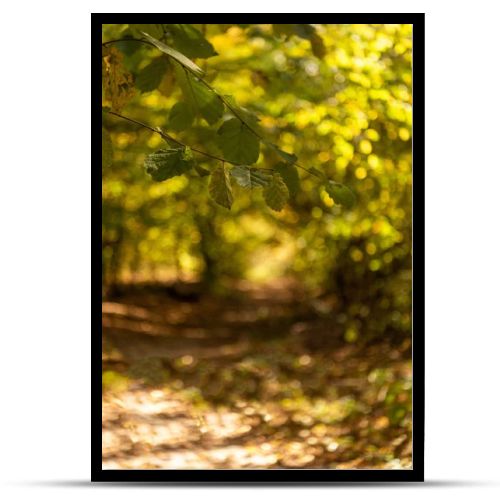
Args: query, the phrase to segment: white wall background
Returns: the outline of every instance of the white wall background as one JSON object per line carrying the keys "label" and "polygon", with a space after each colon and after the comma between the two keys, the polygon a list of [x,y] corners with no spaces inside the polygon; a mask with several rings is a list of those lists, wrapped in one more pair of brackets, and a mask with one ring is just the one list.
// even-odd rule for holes
{"label": "white wall background", "polygon": [[0,77],[0,231],[0,488],[3,498],[71,499],[87,498],[186,497],[254,499],[255,495],[269,497],[280,494],[276,488],[243,489],[217,488],[114,487],[87,484],[90,468],[90,12],[187,12],[305,12],[390,12],[426,12],[426,215],[426,366],[426,486],[322,487],[311,491],[294,485],[285,488],[289,500],[313,494],[321,499],[341,494],[343,498],[420,498],[423,494],[452,495],[456,498],[499,498],[499,349],[500,163],[500,90],[499,26],[493,1],[466,2],[394,1],[335,3],[315,0],[293,4],[289,1],[254,0],[249,3],[191,1],[187,3],[119,1],[47,2],[8,2],[2,6]]}

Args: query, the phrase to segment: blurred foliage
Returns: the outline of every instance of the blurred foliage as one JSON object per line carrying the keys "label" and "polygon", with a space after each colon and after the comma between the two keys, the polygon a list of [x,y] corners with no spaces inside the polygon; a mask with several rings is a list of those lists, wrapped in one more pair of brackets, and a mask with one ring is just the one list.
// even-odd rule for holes
{"label": "blurred foliage", "polygon": [[[226,466],[238,468],[242,466],[350,468],[411,468],[412,438],[412,372],[410,339],[378,339],[375,343],[347,342],[335,332],[334,323],[314,319],[304,320],[304,309],[276,290],[258,300],[250,295],[222,300],[209,294],[191,304],[153,294],[127,295],[118,302],[108,303],[104,316],[105,335],[103,391],[107,409],[104,419],[110,446],[103,448],[103,458],[110,467],[130,468],[150,467],[152,456],[157,467],[166,467],[172,460],[186,468],[200,467],[211,450],[227,449],[233,461]],[[199,453],[194,463],[184,462],[186,447]],[[247,449],[250,462],[244,462],[240,453]],[[217,457],[212,457],[210,467],[220,466]],[[170,426],[177,430],[173,434],[164,429]],[[292,317],[292,326],[283,319]],[[201,429],[199,435],[192,427]]]}
{"label": "blurred foliage", "polygon": [[[182,64],[149,45],[128,40],[146,32],[194,60],[194,65],[204,71],[204,79],[229,101],[275,148],[261,145],[255,168],[276,170],[277,184],[260,189],[245,189],[244,184],[255,178],[249,170],[228,177],[218,162],[196,154],[197,167],[163,182],[155,182],[142,167],[147,156],[169,146],[159,134],[103,112],[103,284],[108,291],[123,281],[200,281],[218,291],[239,278],[258,282],[285,276],[295,278],[310,290],[319,314],[332,315],[345,326],[345,339],[354,343],[359,337],[391,332],[410,333],[411,323],[412,167],[412,38],[411,25],[103,25],[103,42],[121,40],[104,46],[103,71],[110,75],[104,89],[104,104],[154,128],[159,127],[180,142],[218,157],[224,153],[239,156],[227,142],[221,151],[217,123],[231,123],[232,114],[210,102],[197,112],[186,102],[186,81],[182,81]],[[210,191],[230,212],[215,203],[209,195],[209,173],[216,171],[221,181]],[[295,160],[315,174],[311,176],[299,169],[299,179],[285,169]],[[358,203],[350,209],[351,197],[337,183],[351,187]],[[281,195],[287,190],[292,195],[285,206]],[[333,180],[318,184],[318,177]]]}

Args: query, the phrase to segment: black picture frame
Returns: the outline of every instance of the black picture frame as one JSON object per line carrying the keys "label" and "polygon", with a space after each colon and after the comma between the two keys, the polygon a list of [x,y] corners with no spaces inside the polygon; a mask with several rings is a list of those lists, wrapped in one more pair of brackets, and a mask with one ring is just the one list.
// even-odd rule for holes
{"label": "black picture frame", "polygon": [[102,271],[102,236],[100,226],[102,219],[102,201],[101,180],[98,176],[100,163],[101,136],[98,131],[102,126],[100,75],[101,31],[101,24],[124,23],[153,23],[166,14],[110,13],[92,13],[91,19],[92,131],[92,232],[91,236],[92,254],[92,290],[91,381],[92,395],[91,418],[92,452],[91,457],[91,480],[97,482],[163,482],[171,484],[194,483],[226,484],[231,483],[250,485],[277,483],[382,482],[424,482],[424,372],[425,368],[424,307],[424,181],[424,50],[425,14],[419,13],[337,14],[333,13],[295,14],[168,14],[168,19],[191,23],[212,21],[223,22],[241,21],[254,23],[292,21],[326,22],[330,20],[331,24],[358,23],[397,23],[413,25],[413,299],[412,303],[413,395],[413,468],[409,470],[378,470],[366,469],[346,470],[324,469],[268,469],[160,470],[102,470],[102,361],[101,344],[102,332],[101,313],[102,291],[101,281]]}

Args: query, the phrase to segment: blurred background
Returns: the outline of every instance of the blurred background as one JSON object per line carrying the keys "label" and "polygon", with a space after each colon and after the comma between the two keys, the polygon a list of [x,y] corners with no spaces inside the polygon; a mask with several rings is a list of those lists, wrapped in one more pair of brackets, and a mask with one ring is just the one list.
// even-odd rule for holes
{"label": "blurred background", "polygon": [[[412,126],[412,25],[186,25],[201,33],[217,54],[203,58],[186,52],[206,73],[205,79],[223,95],[232,95],[238,104],[259,116],[262,135],[299,158],[299,164],[315,168],[354,190],[358,203],[350,210],[336,205],[315,178],[300,172],[300,189],[281,212],[271,211],[262,200],[262,192],[233,186],[235,200],[230,212],[214,203],[207,192],[208,178],[195,172],[157,183],[143,171],[144,157],[166,145],[159,135],[105,112],[103,122],[113,144],[112,159],[102,176],[103,350],[103,468],[256,468],[260,467],[339,468],[411,468]],[[113,44],[135,84],[120,113],[154,127],[160,126],[186,144],[220,156],[215,139],[217,129],[198,117],[188,129],[177,132],[169,119],[170,110],[182,97],[169,61],[154,47],[125,40]],[[159,38],[165,34],[164,25],[104,25],[103,42],[138,36],[139,29]],[[262,147],[257,167],[272,168],[277,160]],[[197,156],[199,165],[210,172],[218,165]],[[151,75],[151,62],[162,68]]]}

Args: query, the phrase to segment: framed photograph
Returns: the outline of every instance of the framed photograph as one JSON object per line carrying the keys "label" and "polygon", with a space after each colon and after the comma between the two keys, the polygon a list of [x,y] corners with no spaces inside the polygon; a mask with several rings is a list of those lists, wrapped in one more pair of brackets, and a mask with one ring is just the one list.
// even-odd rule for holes
{"label": "framed photograph", "polygon": [[[92,54],[93,182],[92,481],[241,482],[424,481],[424,14],[109,14],[92,14]],[[182,24],[160,23],[174,18]]]}

